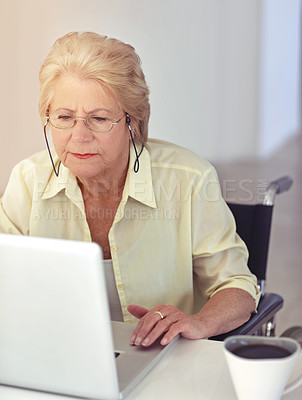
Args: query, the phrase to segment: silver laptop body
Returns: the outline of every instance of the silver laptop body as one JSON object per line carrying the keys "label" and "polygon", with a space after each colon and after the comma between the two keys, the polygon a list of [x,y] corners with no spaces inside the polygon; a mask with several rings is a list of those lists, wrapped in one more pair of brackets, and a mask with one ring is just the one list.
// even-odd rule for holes
{"label": "silver laptop body", "polygon": [[172,344],[163,348],[159,343],[145,349],[129,345],[129,339],[135,325],[119,322],[111,322],[103,268],[101,247],[94,243],[0,234],[0,383],[2,384],[67,395],[93,399],[116,399],[125,397],[155,364]]}

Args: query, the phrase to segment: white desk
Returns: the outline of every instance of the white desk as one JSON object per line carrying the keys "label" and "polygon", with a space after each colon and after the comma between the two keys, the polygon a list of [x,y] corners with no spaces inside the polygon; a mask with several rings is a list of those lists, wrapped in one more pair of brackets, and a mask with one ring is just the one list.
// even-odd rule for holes
{"label": "white desk", "polygon": [[[181,339],[176,345],[160,362],[136,388],[128,397],[127,400],[157,400],[161,399],[170,400],[222,400],[235,400],[236,398],[222,350],[222,343],[204,340],[192,341]],[[6,387],[0,385],[0,400],[73,400],[73,397],[58,396],[37,392]],[[300,400],[302,397],[302,385],[298,389],[282,397],[282,400]],[[302,369],[302,357],[300,357],[292,374],[291,379],[295,377]]]}

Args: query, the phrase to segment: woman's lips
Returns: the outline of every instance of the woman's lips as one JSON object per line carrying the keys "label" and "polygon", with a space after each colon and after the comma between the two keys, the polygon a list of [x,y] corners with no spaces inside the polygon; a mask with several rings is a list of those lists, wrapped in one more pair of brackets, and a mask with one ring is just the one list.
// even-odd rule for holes
{"label": "woman's lips", "polygon": [[97,155],[94,153],[71,153],[75,158],[82,159],[86,159],[91,158]]}

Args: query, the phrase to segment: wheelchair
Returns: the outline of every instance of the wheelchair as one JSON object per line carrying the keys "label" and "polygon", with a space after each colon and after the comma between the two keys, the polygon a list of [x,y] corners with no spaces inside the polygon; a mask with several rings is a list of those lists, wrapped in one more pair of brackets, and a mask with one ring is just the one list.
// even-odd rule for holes
{"label": "wheelchair", "polygon": [[[257,313],[253,313],[248,321],[239,327],[229,332],[212,337],[209,339],[222,341],[226,338],[232,335],[247,335],[270,336],[275,336],[275,330],[276,326],[275,317],[276,313],[282,308],[284,300],[280,294],[265,292],[265,286],[269,245],[274,203],[276,195],[283,193],[291,188],[293,181],[291,177],[285,176],[271,182],[266,189],[263,203],[252,204],[234,203],[227,203],[234,216],[236,223],[237,232],[246,244],[249,251],[249,256],[248,265],[251,271],[257,278],[258,287],[261,291],[261,297],[258,306]],[[302,345],[302,326],[295,326],[286,330],[281,336],[293,337]]]}

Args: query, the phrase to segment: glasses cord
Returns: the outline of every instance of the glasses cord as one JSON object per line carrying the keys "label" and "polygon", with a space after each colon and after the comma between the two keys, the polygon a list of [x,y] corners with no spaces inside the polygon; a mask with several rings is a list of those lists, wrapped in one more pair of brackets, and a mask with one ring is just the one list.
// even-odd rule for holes
{"label": "glasses cord", "polygon": [[61,164],[61,161],[59,161],[58,167],[57,171],[54,164],[53,157],[52,157],[48,141],[47,137],[46,128],[47,125],[49,121],[47,120],[44,126],[44,136],[46,143],[47,148],[50,158],[51,162],[54,172],[57,177],[59,176],[59,172]]}
{"label": "glasses cord", "polygon": [[139,153],[138,153],[134,140],[130,124],[130,117],[127,113],[126,117],[126,121],[128,125],[129,130],[131,139],[134,149],[136,155],[136,159],[134,165],[134,171],[136,174],[139,170],[139,158],[144,148],[144,144],[142,144],[142,147]]}

